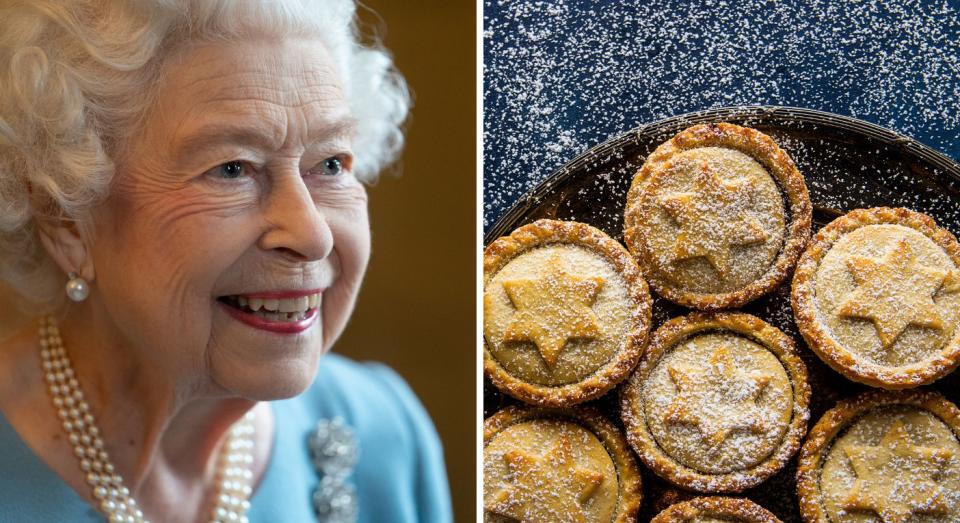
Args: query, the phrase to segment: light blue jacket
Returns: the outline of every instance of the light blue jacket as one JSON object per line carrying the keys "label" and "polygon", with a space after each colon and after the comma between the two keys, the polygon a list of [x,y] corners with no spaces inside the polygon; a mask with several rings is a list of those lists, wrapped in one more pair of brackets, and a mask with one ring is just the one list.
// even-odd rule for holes
{"label": "light blue jacket", "polygon": [[[449,491],[440,441],[425,410],[407,384],[392,369],[376,363],[357,363],[338,355],[328,354],[322,358],[316,381],[298,397],[270,403],[276,418],[276,431],[269,465],[261,483],[251,499],[250,523],[285,522],[316,522],[312,499],[320,477],[310,458],[308,439],[319,420],[339,417],[354,430],[359,448],[359,459],[351,477],[359,503],[359,523],[448,522],[452,520]],[[0,414],[0,522],[103,522],[103,517],[82,499],[27,447],[6,419]]]}

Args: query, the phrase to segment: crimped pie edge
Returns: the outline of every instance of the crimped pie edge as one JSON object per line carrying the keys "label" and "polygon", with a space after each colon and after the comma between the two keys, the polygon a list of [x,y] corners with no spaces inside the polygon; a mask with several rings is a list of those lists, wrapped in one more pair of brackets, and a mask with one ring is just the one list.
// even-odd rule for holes
{"label": "crimped pie edge", "polygon": [[826,523],[830,521],[823,506],[822,494],[819,487],[821,463],[825,455],[832,447],[833,440],[847,427],[869,411],[882,406],[897,405],[913,406],[928,411],[946,424],[960,441],[960,409],[940,394],[931,390],[872,390],[853,397],[841,400],[823,415],[810,431],[799,453],[797,472],[797,492],[801,515],[806,523]]}
{"label": "crimped pie edge", "polygon": [[840,343],[834,339],[818,320],[815,301],[816,276],[823,258],[841,237],[859,228],[871,225],[886,224],[906,226],[923,234],[944,250],[954,263],[960,268],[960,246],[953,234],[937,225],[934,219],[924,214],[904,208],[877,207],[866,209],[856,209],[834,220],[817,232],[802,255],[793,278],[791,293],[791,306],[799,330],[806,343],[820,359],[833,369],[848,379],[868,385],[892,390],[910,388],[931,383],[948,374],[960,364],[960,328],[956,328],[952,339],[946,343],[939,356],[931,360],[903,367],[891,368],[860,361]]}
{"label": "crimped pie edge", "polygon": [[495,435],[512,425],[535,419],[551,419],[571,421],[586,428],[595,435],[604,446],[616,467],[618,478],[618,497],[616,514],[611,523],[634,523],[643,498],[641,478],[639,468],[622,434],[609,420],[593,408],[583,406],[562,408],[539,407],[523,405],[511,405],[499,411],[484,421],[483,443],[485,448]]}
{"label": "crimped pie edge", "polygon": [[650,523],[687,523],[694,517],[701,515],[703,511],[721,516],[738,518],[745,523],[783,523],[776,516],[766,509],[750,500],[745,498],[741,498],[717,496],[696,497],[686,501],[676,503],[668,507],[655,516]]}
{"label": "crimped pie edge", "polygon": [[[624,224],[624,242],[643,268],[651,287],[659,294],[670,301],[699,310],[715,310],[739,307],[770,292],[788,278],[810,236],[812,217],[812,205],[804,178],[791,158],[768,136],[758,130],[727,123],[719,122],[698,125],[688,128],[662,144],[650,155],[635,176],[628,191]],[[768,170],[786,200],[790,221],[786,229],[786,239],[775,262],[764,275],[741,289],[727,293],[696,293],[677,289],[659,275],[640,223],[644,212],[642,193],[649,177],[675,154],[689,149],[712,146],[725,147],[741,151],[762,163]]]}
{"label": "crimped pie edge", "polygon": [[[624,383],[620,394],[621,417],[626,428],[627,439],[645,465],[659,476],[680,487],[704,493],[723,493],[740,492],[761,483],[783,468],[800,446],[809,420],[809,404],[811,392],[806,367],[800,358],[791,338],[775,327],[752,315],[736,312],[694,312],[667,321],[653,333],[646,353],[635,371]],[[790,379],[793,392],[793,408],[789,427],[776,450],[762,462],[748,470],[714,475],[701,473],[679,463],[664,452],[656,443],[646,423],[642,397],[643,383],[665,354],[680,342],[698,333],[722,330],[730,331],[748,338],[765,347],[778,358]]]}
{"label": "crimped pie edge", "polygon": [[529,383],[510,374],[490,353],[484,337],[484,371],[498,389],[518,399],[535,405],[558,407],[573,405],[600,397],[626,378],[636,365],[645,348],[652,320],[652,298],[642,273],[635,261],[621,244],[598,229],[579,222],[542,219],[516,229],[509,235],[498,238],[485,249],[483,258],[484,286],[511,260],[532,249],[551,244],[571,244],[586,247],[607,259],[624,279],[630,299],[632,327],[628,336],[624,339],[616,356],[589,376],[577,382],[561,386],[546,386]]}

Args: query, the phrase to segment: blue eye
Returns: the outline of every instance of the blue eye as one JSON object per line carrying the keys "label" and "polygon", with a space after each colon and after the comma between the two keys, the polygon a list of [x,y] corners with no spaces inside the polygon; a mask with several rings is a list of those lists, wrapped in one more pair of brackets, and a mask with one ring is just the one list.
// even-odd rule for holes
{"label": "blue eye", "polygon": [[238,161],[231,161],[220,165],[215,168],[215,174],[221,178],[230,179],[238,178],[244,174],[244,166],[242,162]]}
{"label": "blue eye", "polygon": [[330,157],[322,162],[321,167],[321,174],[328,176],[336,176],[341,174],[343,170],[343,166],[341,160],[336,157]]}

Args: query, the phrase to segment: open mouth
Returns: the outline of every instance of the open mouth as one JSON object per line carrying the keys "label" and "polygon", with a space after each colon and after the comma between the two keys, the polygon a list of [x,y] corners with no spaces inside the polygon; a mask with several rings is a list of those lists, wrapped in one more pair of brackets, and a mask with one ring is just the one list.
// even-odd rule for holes
{"label": "open mouth", "polygon": [[248,315],[254,316],[268,322],[293,323],[300,322],[315,315],[317,309],[321,303],[321,293],[317,293],[291,298],[274,298],[252,297],[237,295],[218,297],[217,301]]}

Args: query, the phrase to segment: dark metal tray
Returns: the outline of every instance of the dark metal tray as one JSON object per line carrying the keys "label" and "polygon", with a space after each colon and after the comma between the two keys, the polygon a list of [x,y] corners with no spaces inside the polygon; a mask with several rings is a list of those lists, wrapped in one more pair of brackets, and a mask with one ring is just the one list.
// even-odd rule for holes
{"label": "dark metal tray", "polygon": [[[626,193],[635,172],[654,148],[688,126],[701,123],[722,121],[753,127],[771,136],[793,158],[806,180],[814,206],[814,230],[852,209],[879,206],[903,206],[929,215],[955,235],[960,234],[960,165],[946,156],[910,138],[868,122],[815,110],[774,106],[724,107],[682,115],[642,126],[588,150],[559,169],[519,200],[496,222],[484,239],[486,244],[520,226],[544,217],[589,223],[622,242],[622,224]],[[771,323],[793,337],[809,370],[812,390],[810,426],[841,398],[852,396],[870,388],[850,381],[825,366],[800,338],[789,306],[789,281],[772,293],[742,309]],[[796,457],[783,471],[742,494],[769,509],[786,522],[800,522],[795,487]],[[637,521],[647,521],[663,507],[686,494],[643,469],[644,503]],[[484,417],[517,401],[500,393],[484,379]],[[686,314],[689,310],[654,296],[653,328],[670,318]],[[929,386],[960,404],[960,370]],[[591,403],[621,428],[616,390]]]}

